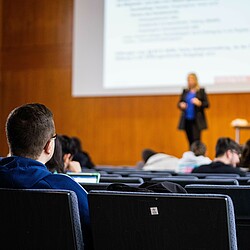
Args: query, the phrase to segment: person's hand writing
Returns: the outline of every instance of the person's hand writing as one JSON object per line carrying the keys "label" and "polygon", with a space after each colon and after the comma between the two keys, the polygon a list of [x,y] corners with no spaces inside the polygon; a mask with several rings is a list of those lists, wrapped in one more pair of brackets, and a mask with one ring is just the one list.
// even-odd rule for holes
{"label": "person's hand writing", "polygon": [[192,101],[193,104],[199,107],[203,104],[202,103],[198,98],[193,98]]}

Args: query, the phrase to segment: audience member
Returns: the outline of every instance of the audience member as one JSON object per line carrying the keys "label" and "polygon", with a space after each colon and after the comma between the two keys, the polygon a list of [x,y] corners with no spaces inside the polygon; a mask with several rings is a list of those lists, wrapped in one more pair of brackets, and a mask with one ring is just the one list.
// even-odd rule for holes
{"label": "audience member", "polygon": [[184,152],[181,159],[179,159],[178,166],[178,172],[185,173],[190,173],[193,169],[194,168],[199,166],[202,165],[211,163],[213,161],[208,157],[206,155],[206,150],[207,152],[206,146],[205,144],[198,140],[199,141],[196,141],[191,144],[190,151]]}
{"label": "audience member", "polygon": [[59,139],[62,147],[62,156],[64,164],[64,171],[65,173],[70,172],[74,172],[78,173],[82,171],[80,163],[76,161],[73,161],[73,158],[76,153],[77,153],[76,149],[74,145],[74,142],[69,136],[65,135],[58,135],[58,141]]}
{"label": "audience member", "polygon": [[245,171],[250,171],[250,139],[246,141],[246,142],[243,146],[242,154],[240,160],[239,167],[241,167],[242,168],[247,170]]}
{"label": "audience member", "polygon": [[62,149],[61,141],[57,138],[55,141],[55,144],[54,151],[53,155],[49,161],[45,163],[46,167],[48,168],[50,172],[55,173],[65,173],[64,166],[63,158]]}
{"label": "audience member", "polygon": [[95,165],[92,161],[91,157],[90,156],[87,152],[83,150],[82,145],[82,144],[79,138],[75,137],[72,137],[72,139],[74,143],[76,150],[76,152],[74,156],[73,157],[73,161],[76,161],[80,163],[82,171],[85,169],[91,169],[95,167]]}
{"label": "audience member", "polygon": [[156,152],[154,150],[148,149],[144,149],[142,153],[144,164],[142,168],[144,170],[165,170],[176,171],[178,166],[178,161],[179,159],[175,157],[164,153]]}
{"label": "audience member", "polygon": [[86,190],[70,177],[64,174],[52,174],[45,165],[51,158],[54,152],[55,142],[56,138],[55,129],[52,112],[45,105],[33,103],[35,104],[26,104],[15,109],[9,114],[6,123],[6,134],[9,147],[10,156],[3,158],[0,162],[0,188],[39,189],[65,189],[74,191],[78,198],[78,202],[83,235],[85,247],[84,249],[92,249],[92,243],[88,203]]}
{"label": "audience member", "polygon": [[243,171],[239,169],[241,168],[237,168],[237,164],[239,163],[240,154],[241,154],[241,146],[231,139],[227,137],[222,137],[217,140],[216,147],[216,154],[215,158],[210,164],[202,165],[199,167],[193,169],[192,172],[195,173],[232,173],[239,174],[240,176],[244,176],[247,174]]}

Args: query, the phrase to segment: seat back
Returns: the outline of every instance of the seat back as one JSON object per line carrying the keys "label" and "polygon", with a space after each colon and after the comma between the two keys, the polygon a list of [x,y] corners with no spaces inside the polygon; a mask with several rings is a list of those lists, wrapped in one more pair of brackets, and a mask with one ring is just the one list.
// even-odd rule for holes
{"label": "seat back", "polygon": [[238,243],[239,249],[249,249],[250,222],[250,186],[245,186],[241,185],[237,186],[233,185],[233,186],[229,185],[223,186],[225,185],[187,185],[185,188],[188,193],[209,194],[222,194],[230,196],[233,202],[234,206],[236,222]]}
{"label": "seat back", "polygon": [[169,178],[152,178],[151,181],[160,182],[168,181],[169,182],[173,182],[179,184],[184,187],[189,184],[205,184],[230,185],[239,185],[238,181],[235,179],[224,179],[226,178],[220,179],[200,179],[182,178],[178,178],[172,177],[174,178],[167,177]]}
{"label": "seat back", "polygon": [[145,181],[149,181],[153,178],[160,177],[168,177],[173,176],[170,173],[160,174],[157,173],[155,174],[150,173],[152,174],[145,173],[147,174],[129,174],[128,177],[139,177],[143,179]]}
{"label": "seat back", "polygon": [[250,186],[236,185],[205,185],[189,184],[191,185],[186,185],[185,188],[186,189],[188,193],[203,194],[222,194],[230,196],[234,204],[234,206],[236,218],[241,219],[248,219],[250,222]]}
{"label": "seat back", "polygon": [[[110,183],[80,183],[81,186],[88,192],[90,192],[92,190],[107,190],[108,186],[112,184]],[[132,187],[137,187],[142,184],[139,183],[129,183],[128,185]]]}
{"label": "seat back", "polygon": [[122,175],[120,174],[107,174],[103,173],[105,174],[101,174],[101,177],[122,177]]}
{"label": "seat back", "polygon": [[140,177],[101,177],[100,179],[100,183],[142,183],[144,182],[142,178]]}
{"label": "seat back", "polygon": [[156,176],[153,178],[157,178],[172,179],[200,179],[196,176],[192,175],[177,175],[175,176],[166,176],[168,177],[163,176],[159,177],[161,176]]}
{"label": "seat back", "polygon": [[224,250],[233,249],[237,249],[233,205],[230,197],[223,195],[218,195],[168,194],[123,192],[101,191],[91,191],[88,195],[92,231],[95,250],[107,249],[112,250],[121,250],[142,249],[146,250],[179,249],[219,249]]}
{"label": "seat back", "polygon": [[238,180],[240,186],[241,185],[247,185],[247,183],[250,179],[250,177],[237,177],[239,178],[235,178]]}
{"label": "seat back", "polygon": [[203,178],[208,179],[224,179],[222,178],[227,179],[236,179],[241,177],[238,175],[233,176],[219,175],[220,176],[216,175],[208,175]]}
{"label": "seat back", "polygon": [[1,245],[6,247],[6,249],[67,249],[74,250],[83,249],[83,243],[81,227],[79,215],[78,204],[76,195],[73,191],[63,190],[33,189],[6,189],[2,188],[0,191],[0,225]]}
{"label": "seat back", "polygon": [[231,178],[234,179],[232,178],[237,178],[241,176],[239,174],[229,173],[191,173],[189,174],[179,173],[176,175],[181,176],[181,175],[184,176],[190,176],[188,175],[196,176],[201,179],[204,178],[206,178],[208,176],[215,176],[219,178],[220,180],[220,177],[225,177],[229,179]]}

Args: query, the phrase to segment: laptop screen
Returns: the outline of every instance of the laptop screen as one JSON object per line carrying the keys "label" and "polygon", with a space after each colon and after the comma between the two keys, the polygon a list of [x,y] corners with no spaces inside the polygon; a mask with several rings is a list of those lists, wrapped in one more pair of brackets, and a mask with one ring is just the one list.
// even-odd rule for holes
{"label": "laptop screen", "polygon": [[99,183],[100,179],[100,173],[68,173],[68,175],[76,181],[76,182],[81,183]]}

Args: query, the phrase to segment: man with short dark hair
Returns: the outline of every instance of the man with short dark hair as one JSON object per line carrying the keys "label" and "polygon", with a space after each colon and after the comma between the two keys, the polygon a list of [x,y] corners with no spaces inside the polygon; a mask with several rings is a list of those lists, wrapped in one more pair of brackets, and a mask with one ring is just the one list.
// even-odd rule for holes
{"label": "man with short dark hair", "polygon": [[54,151],[56,137],[52,111],[42,104],[34,103],[32,104],[26,104],[16,108],[8,116],[6,124],[6,132],[9,148],[9,157],[3,158],[0,162],[0,187],[3,188],[50,189],[65,189],[74,191],[77,195],[85,249],[91,249],[91,240],[89,214],[87,196],[87,192],[78,183],[68,176],[64,174],[53,174],[46,168],[45,163],[51,159]]}
{"label": "man with short dark hair", "polygon": [[216,153],[215,158],[212,162],[212,163],[205,165],[201,165],[200,167],[194,168],[192,172],[195,173],[231,173],[238,174],[241,176],[246,176],[246,173],[236,167],[239,162],[241,152],[241,148],[240,147],[236,142],[231,139],[227,137],[222,137],[217,140],[216,147]]}

